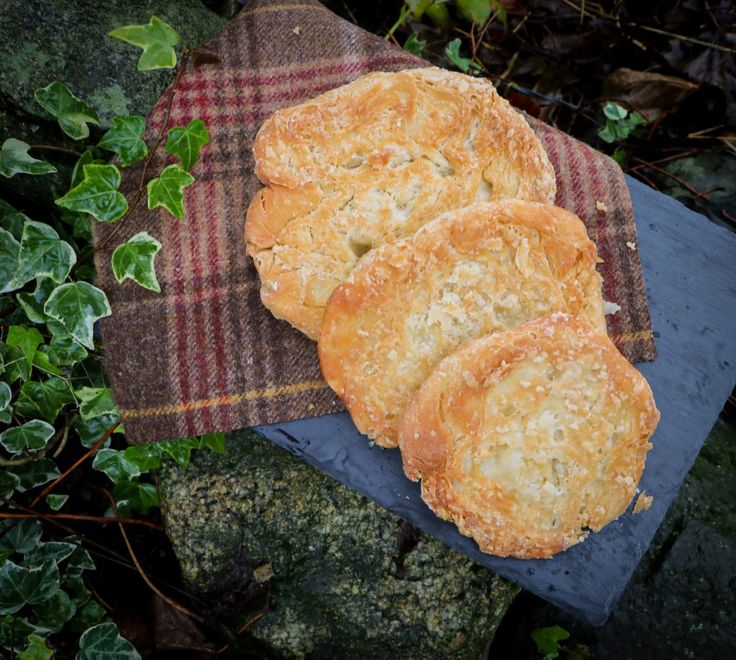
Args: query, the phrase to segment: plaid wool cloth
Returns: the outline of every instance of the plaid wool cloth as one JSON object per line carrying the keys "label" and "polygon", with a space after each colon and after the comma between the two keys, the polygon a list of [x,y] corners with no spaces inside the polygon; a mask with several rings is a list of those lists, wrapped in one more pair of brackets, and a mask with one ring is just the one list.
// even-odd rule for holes
{"label": "plaid wool cloth", "polygon": [[[181,126],[198,117],[205,121],[212,140],[193,169],[197,181],[185,189],[186,217],[178,222],[161,209],[151,213],[142,203],[125,221],[109,244],[107,239],[116,226],[96,225],[98,283],[109,297],[114,315],[101,322],[111,383],[130,442],[144,442],[298,419],[344,410],[321,376],[315,344],[284,322],[274,319],[259,301],[259,280],[243,243],[244,216],[251,198],[260,185],[253,171],[252,142],[261,123],[277,109],[299,103],[375,70],[389,71],[428,65],[423,61],[341,19],[314,0],[294,1],[254,0],[207,46],[221,61],[196,67],[190,63],[147,118],[148,139],[156,139],[170,105],[167,127]],[[553,128],[531,120],[555,166],[558,186],[557,203],[583,218],[601,256],[605,299],[619,304],[622,310],[608,318],[610,336],[631,361],[654,359],[655,353],[630,198],[621,170],[611,159]],[[163,293],[148,292],[130,281],[117,285],[110,268],[110,254],[114,246],[145,229],[164,244],[155,264]],[[134,197],[141,175],[141,166],[126,170],[121,191]],[[159,149],[147,171],[153,174],[175,160]]]}

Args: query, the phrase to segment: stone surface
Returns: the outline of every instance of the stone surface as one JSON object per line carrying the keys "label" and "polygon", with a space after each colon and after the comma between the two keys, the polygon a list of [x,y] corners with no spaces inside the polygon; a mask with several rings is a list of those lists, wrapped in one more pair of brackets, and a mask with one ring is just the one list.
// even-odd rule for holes
{"label": "stone surface", "polygon": [[250,432],[230,435],[224,456],[200,451],[186,472],[171,462],[160,471],[160,491],[165,525],[188,585],[226,619],[234,631],[264,608],[267,613],[248,628],[248,633],[270,652],[287,657],[416,658],[485,658],[495,629],[518,589],[460,554],[409,527],[392,514]]}
{"label": "stone surface", "polygon": [[[33,144],[74,145],[34,100],[34,91],[57,80],[67,85],[74,94],[94,107],[100,115],[100,130],[94,129],[94,137],[110,126],[114,114],[146,114],[175,75],[169,70],[138,72],[136,66],[142,50],[107,36],[109,31],[121,25],[147,23],[153,14],[172,25],[178,31],[182,43],[193,49],[216,35],[227,22],[196,0],[128,0],[124,2],[87,2],[83,0],[3,0],[0,17],[0,143],[8,137],[15,137]],[[52,185],[58,186],[68,177],[34,177],[20,175],[8,180],[0,178],[0,194],[9,192],[32,199],[43,186],[45,201]],[[51,152],[35,151],[33,156],[44,158],[64,167],[71,164]]]}
{"label": "stone surface", "polygon": [[557,624],[572,632],[568,645],[584,644],[593,656],[602,660],[651,660],[655,658],[709,658],[732,657],[736,651],[736,450],[736,424],[722,416],[716,424],[656,536],[652,545],[606,624],[598,629],[579,624],[557,609],[527,594],[515,604],[494,642],[494,650],[508,658],[537,658],[529,634],[533,629]]}

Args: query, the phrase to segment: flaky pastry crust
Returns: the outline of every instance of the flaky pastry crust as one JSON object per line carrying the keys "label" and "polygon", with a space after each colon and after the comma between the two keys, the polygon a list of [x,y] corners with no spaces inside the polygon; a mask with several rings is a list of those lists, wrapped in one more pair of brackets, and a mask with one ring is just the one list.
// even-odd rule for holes
{"label": "flaky pastry crust", "polygon": [[315,340],[319,336],[325,303],[336,286],[345,279],[362,255],[388,241],[410,235],[441,212],[477,202],[513,197],[551,203],[555,195],[555,174],[543,147],[523,117],[498,95],[490,81],[434,68],[423,68],[391,73],[373,73],[300,105],[278,111],[263,124],[255,140],[256,173],[265,186],[254,196],[247,213],[245,235],[247,247],[261,278],[261,299],[276,317],[286,320]]}
{"label": "flaky pastry crust", "polygon": [[596,272],[597,254],[580,218],[562,208],[517,200],[503,200],[450,211],[422,227],[414,236],[388,243],[366,255],[342,285],[337,288],[328,302],[318,348],[323,375],[350,411],[356,427],[384,447],[395,447],[398,419],[417,388],[441,359],[466,341],[491,333],[502,332],[528,321],[557,312],[568,312],[586,318],[605,334],[600,275]]}
{"label": "flaky pastry crust", "polygon": [[463,346],[440,363],[413,398],[400,423],[399,438],[405,473],[412,479],[422,479],[422,497],[440,517],[453,521],[462,533],[475,539],[481,550],[500,556],[543,559],[574,545],[622,514],[634,495],[659,416],[648,384],[607,338],[584,321],[560,314],[520,326],[508,332],[481,338]]}

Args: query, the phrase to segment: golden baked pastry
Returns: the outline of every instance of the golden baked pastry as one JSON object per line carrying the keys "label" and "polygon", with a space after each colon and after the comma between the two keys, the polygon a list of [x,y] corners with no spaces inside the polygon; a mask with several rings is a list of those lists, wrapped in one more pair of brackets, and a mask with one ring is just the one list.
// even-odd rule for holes
{"label": "golden baked pastry", "polygon": [[481,550],[497,555],[524,558],[546,558],[575,544],[620,515],[634,496],[659,415],[647,382],[618,351],[609,339],[584,321],[560,314],[523,325],[513,330],[471,341],[441,362],[417,392],[400,422],[399,437],[405,473],[413,480],[422,479],[422,498],[441,517],[456,523],[460,532],[475,539]]}
{"label": "golden baked pastry", "polygon": [[503,200],[450,211],[424,226],[413,236],[383,245],[364,257],[343,284],[336,289],[328,303],[318,347],[322,371],[327,381],[347,406],[358,429],[386,448],[396,446],[397,421],[412,395],[442,358],[467,341],[490,333],[506,331],[524,322],[561,311],[584,317],[605,334],[601,280],[596,270],[597,254],[580,218],[562,208],[517,200]]}
{"label": "golden baked pastry", "polygon": [[492,199],[511,197],[551,203],[555,195],[554,171],[541,144],[523,117],[498,95],[489,81],[435,68],[423,68],[391,73],[373,73],[300,105],[278,111],[263,124],[254,143],[256,174],[266,186],[255,195],[247,212],[245,241],[261,278],[261,299],[276,317],[286,320],[315,340],[320,332],[324,306],[335,287],[345,279],[362,255],[388,241],[410,235],[441,212]]}

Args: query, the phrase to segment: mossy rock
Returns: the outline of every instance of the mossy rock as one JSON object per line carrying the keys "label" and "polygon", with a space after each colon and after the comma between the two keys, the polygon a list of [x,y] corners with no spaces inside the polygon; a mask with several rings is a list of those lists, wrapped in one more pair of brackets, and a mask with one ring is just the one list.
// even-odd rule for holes
{"label": "mossy rock", "polygon": [[[0,143],[11,136],[33,143],[80,148],[64,135],[53,120],[34,100],[34,91],[56,81],[66,84],[74,94],[94,107],[100,115],[100,127],[92,130],[95,138],[110,126],[116,114],[147,114],[172,80],[174,73],[170,70],[138,72],[136,66],[142,50],[107,36],[111,30],[122,25],[147,23],[154,14],[174,27],[187,47],[195,48],[219,33],[227,22],[196,0],[128,0],[124,2],[89,2],[81,0],[3,0],[0,18]],[[60,184],[51,177],[34,177],[19,175],[8,180],[0,179],[0,195],[18,196],[36,203],[40,200],[50,204],[53,185]],[[50,161],[68,172],[73,163],[55,153],[35,151],[33,155]]]}
{"label": "mossy rock", "polygon": [[216,611],[235,631],[262,609],[267,612],[247,629],[252,638],[275,657],[350,658],[485,658],[496,627],[519,589],[428,536],[424,536],[392,514],[254,434],[243,432],[229,436],[223,456],[200,451],[186,471],[169,461],[160,473],[160,492],[165,526],[187,583],[206,602],[218,604]]}

